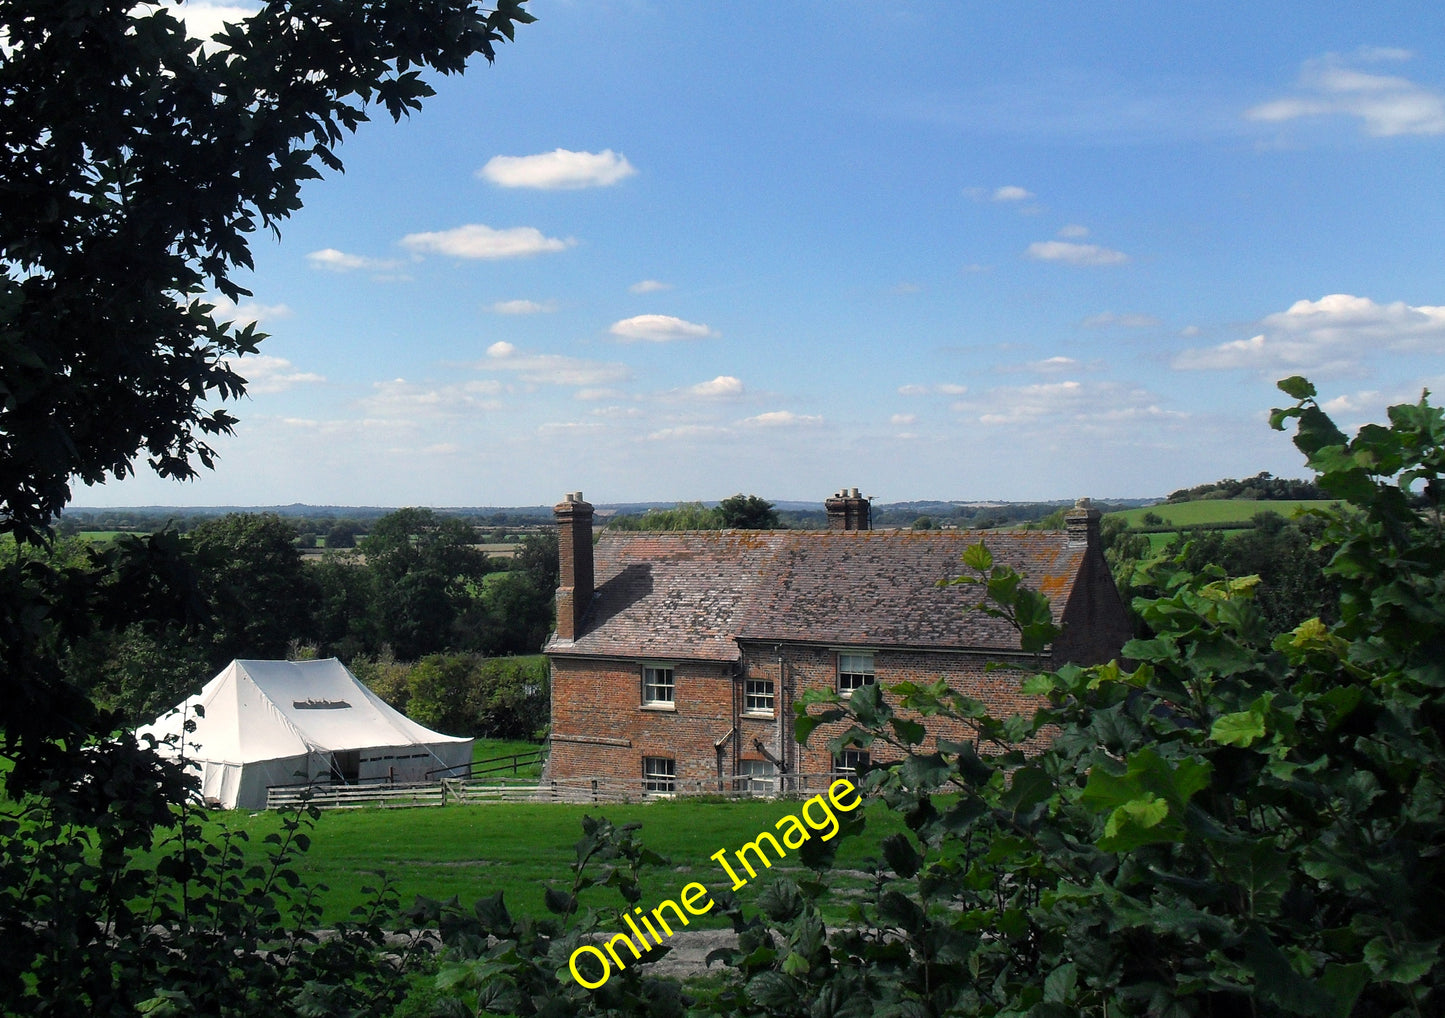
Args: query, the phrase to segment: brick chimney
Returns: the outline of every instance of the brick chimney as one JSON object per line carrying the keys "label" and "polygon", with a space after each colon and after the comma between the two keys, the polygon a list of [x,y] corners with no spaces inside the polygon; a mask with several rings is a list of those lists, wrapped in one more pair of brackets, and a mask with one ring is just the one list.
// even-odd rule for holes
{"label": "brick chimney", "polygon": [[1101,512],[1093,507],[1089,498],[1081,498],[1076,501],[1076,505],[1065,513],[1066,528],[1069,546],[1089,546],[1098,547],[1100,543],[1100,528]]}
{"label": "brick chimney", "polygon": [[559,559],[560,585],[557,592],[557,639],[572,642],[580,635],[583,620],[592,599],[594,584],[594,569],[592,535],[593,506],[585,501],[580,491],[567,493],[562,501],[553,508],[559,531]]}
{"label": "brick chimney", "polygon": [[861,496],[858,487],[841,489],[825,501],[829,530],[858,531],[871,530],[871,502],[869,498]]}

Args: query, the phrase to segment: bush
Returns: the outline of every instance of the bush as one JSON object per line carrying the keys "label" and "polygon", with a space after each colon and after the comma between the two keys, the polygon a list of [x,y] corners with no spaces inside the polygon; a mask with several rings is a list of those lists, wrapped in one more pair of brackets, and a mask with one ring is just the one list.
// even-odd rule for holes
{"label": "bush", "polygon": [[[856,927],[826,934],[813,906],[823,881],[794,881],[767,912],[777,933],[730,956],[743,972],[726,1005],[733,1014],[1066,1015],[1425,1015],[1445,1008],[1445,813],[1445,612],[1445,535],[1440,515],[1445,479],[1445,414],[1426,404],[1390,408],[1390,427],[1368,427],[1349,441],[1318,408],[1308,382],[1290,378],[1280,386],[1299,402],[1271,417],[1275,426],[1298,420],[1297,442],[1329,496],[1349,500],[1354,510],[1324,511],[1319,545],[1335,548],[1326,571],[1340,587],[1339,621],[1307,620],[1284,633],[1271,632],[1255,600],[1256,577],[1230,578],[1216,567],[1156,578],[1162,595],[1135,603],[1150,633],[1123,648],[1131,666],[1072,667],[1025,678],[1024,691],[1049,698],[1032,718],[998,719],[941,683],[860,688],[846,703],[823,691],[802,698],[797,728],[802,739],[819,723],[846,718],[854,722],[830,746],[891,744],[903,758],[865,774],[866,787],[905,817],[909,833],[885,839],[876,889],[855,912]],[[1056,636],[1040,625],[1037,598],[977,547],[964,557],[988,596],[985,609],[1014,621],[1027,644]],[[975,739],[927,748],[917,715],[952,717],[972,727]],[[1050,749],[1028,758],[1012,747],[1047,730],[1055,733]]]}

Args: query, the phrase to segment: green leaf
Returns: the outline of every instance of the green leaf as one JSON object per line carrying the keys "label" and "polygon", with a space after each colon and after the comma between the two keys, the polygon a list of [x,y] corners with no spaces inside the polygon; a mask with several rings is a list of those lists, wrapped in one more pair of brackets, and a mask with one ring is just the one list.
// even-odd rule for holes
{"label": "green leaf", "polygon": [[557,915],[565,916],[571,914],[577,908],[577,902],[569,893],[553,888],[546,888],[544,892],[544,903],[548,910]]}
{"label": "green leaf", "polygon": [[781,966],[784,973],[791,976],[804,976],[810,971],[811,967],[807,959],[795,951],[788,954],[784,959]]}
{"label": "green leaf", "polygon": [[1317,396],[1317,389],[1304,377],[1296,375],[1277,381],[1277,387],[1286,394],[1297,400],[1311,399]]}
{"label": "green leaf", "polygon": [[966,548],[962,556],[962,561],[964,565],[979,572],[987,572],[993,567],[993,558],[983,541]]}
{"label": "green leaf", "polygon": [[906,879],[913,877],[918,872],[923,857],[917,852],[908,838],[900,834],[893,834],[886,837],[881,844],[885,860],[897,875]]}
{"label": "green leaf", "polygon": [[893,728],[899,739],[907,745],[912,746],[923,742],[926,736],[926,730],[921,723],[901,718],[894,717],[889,719],[889,723]]}
{"label": "green leaf", "polygon": [[1073,961],[1060,966],[1049,973],[1045,980],[1044,987],[1044,1001],[1052,1003],[1067,1003],[1072,997],[1077,980],[1077,967]]}
{"label": "green leaf", "polygon": [[1221,744],[1246,747],[1266,734],[1265,721],[1262,712],[1251,710],[1223,715],[1215,719],[1210,730],[1210,739]]}

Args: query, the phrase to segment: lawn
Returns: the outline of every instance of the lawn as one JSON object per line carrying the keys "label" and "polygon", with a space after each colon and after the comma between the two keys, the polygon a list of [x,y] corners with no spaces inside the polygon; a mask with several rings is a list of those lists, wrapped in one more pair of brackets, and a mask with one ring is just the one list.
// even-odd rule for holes
{"label": "lawn", "polygon": [[1148,512],[1163,518],[1165,525],[1182,527],[1226,523],[1247,523],[1257,513],[1272,512],[1288,518],[1301,508],[1323,508],[1333,504],[1330,500],[1284,500],[1218,499],[1149,506],[1124,511],[1109,515],[1123,518],[1129,527],[1136,529],[1143,526],[1142,517]]}
{"label": "lawn", "polygon": [[[311,847],[295,867],[305,880],[327,884],[326,922],[338,921],[367,899],[363,886],[376,884],[383,871],[393,882],[407,905],[418,895],[441,899],[456,896],[465,905],[501,889],[509,906],[521,914],[547,915],[542,899],[547,884],[566,886],[584,815],[604,816],[617,824],[640,821],[642,843],[669,860],[669,866],[652,868],[643,875],[644,902],[674,897],[687,882],[698,881],[715,891],[729,886],[728,878],[710,857],[721,848],[731,853],[803,805],[795,800],[698,801],[680,799],[641,804],[494,804],[403,809],[338,810],[323,812],[311,834]],[[863,835],[842,841],[831,879],[836,898],[829,909],[835,920],[845,915],[848,898],[866,885],[865,860],[879,855],[879,843],[886,834],[904,829],[901,818],[876,801],[866,807],[867,827]],[[245,831],[258,858],[266,836],[282,828],[278,813],[233,811],[214,814],[222,824]],[[801,871],[793,854],[737,892],[747,901],[765,883],[771,871]],[[592,891],[591,904],[612,908],[622,903],[612,890]],[[721,925],[710,915],[701,925]]]}

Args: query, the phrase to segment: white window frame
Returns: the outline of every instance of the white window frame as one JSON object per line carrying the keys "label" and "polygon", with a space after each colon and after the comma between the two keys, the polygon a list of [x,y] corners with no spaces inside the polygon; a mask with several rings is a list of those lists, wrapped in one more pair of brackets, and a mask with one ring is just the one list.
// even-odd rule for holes
{"label": "white window frame", "polygon": [[871,764],[871,757],[867,750],[853,748],[843,750],[833,758],[833,775],[857,777],[859,765],[865,768]]}
{"label": "white window frame", "polygon": [[[745,714],[771,717],[775,715],[776,703],[776,687],[773,679],[763,678],[745,678]],[[754,690],[755,685],[762,688]],[[765,700],[766,706],[762,705]]]}
{"label": "white window frame", "polygon": [[676,758],[664,757],[644,756],[642,760],[643,789],[646,794],[676,794]]}
{"label": "white window frame", "polygon": [[844,698],[850,697],[855,689],[876,682],[876,671],[873,652],[836,651],[836,687],[840,696]]}
{"label": "white window frame", "polygon": [[776,765],[770,760],[741,760],[738,765],[737,779],[738,789],[752,794],[765,795],[772,795],[776,792],[778,775]]}
{"label": "white window frame", "polygon": [[[641,702],[644,707],[676,708],[676,678],[674,664],[657,662],[641,664]],[[666,697],[654,695],[666,691]],[[665,672],[665,681],[658,680]]]}

